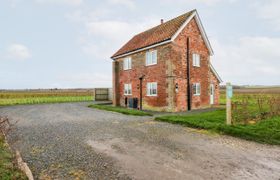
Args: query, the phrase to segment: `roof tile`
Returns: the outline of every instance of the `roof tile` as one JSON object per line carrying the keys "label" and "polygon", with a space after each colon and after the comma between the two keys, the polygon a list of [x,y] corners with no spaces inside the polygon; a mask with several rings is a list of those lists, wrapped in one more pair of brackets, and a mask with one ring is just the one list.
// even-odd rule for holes
{"label": "roof tile", "polygon": [[188,18],[195,10],[191,11],[177,17],[157,26],[136,35],[130,40],[113,55],[112,58],[131,52],[142,48],[168,40],[172,39],[171,38],[184,23]]}

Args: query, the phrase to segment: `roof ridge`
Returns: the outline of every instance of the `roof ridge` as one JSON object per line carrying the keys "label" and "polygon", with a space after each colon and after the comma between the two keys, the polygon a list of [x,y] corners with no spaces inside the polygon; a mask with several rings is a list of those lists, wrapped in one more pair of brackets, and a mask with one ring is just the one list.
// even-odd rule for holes
{"label": "roof ridge", "polygon": [[166,25],[166,24],[171,22],[176,19],[180,19],[182,16],[186,16],[190,14],[191,14],[197,10],[195,9],[192,10],[178,16],[167,21],[161,24],[155,26],[147,30],[141,32],[135,35],[135,36],[139,35],[143,33],[145,33],[149,31],[159,27],[160,26]]}

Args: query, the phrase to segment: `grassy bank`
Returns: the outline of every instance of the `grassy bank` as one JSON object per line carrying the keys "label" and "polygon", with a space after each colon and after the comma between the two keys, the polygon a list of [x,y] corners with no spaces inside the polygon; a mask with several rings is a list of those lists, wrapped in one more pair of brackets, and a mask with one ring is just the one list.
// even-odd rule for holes
{"label": "grassy bank", "polygon": [[5,143],[4,139],[2,135],[0,135],[0,179],[7,180],[24,180],[28,178],[13,164],[14,158],[14,157],[9,149]]}
{"label": "grassy bank", "polygon": [[261,143],[274,144],[280,145],[280,117],[276,117],[257,122],[256,124],[252,124],[242,125],[243,124],[229,126],[225,124],[225,110],[221,109],[216,111],[203,113],[192,115],[188,115],[180,116],[176,115],[170,116],[157,117],[156,120],[161,121],[184,125],[190,127],[209,130],[215,132],[222,134],[230,135],[236,137]]}
{"label": "grassy bank", "polygon": [[73,102],[89,101],[93,100],[93,95],[92,91],[86,90],[82,91],[66,90],[52,90],[39,91],[33,90],[31,91],[6,91],[0,92],[0,106],[12,105],[23,104],[31,104],[52,103]]}
{"label": "grassy bank", "polygon": [[97,109],[109,111],[116,112],[128,115],[141,116],[152,116],[152,114],[147,112],[137,110],[129,109],[121,107],[116,107],[109,105],[99,105],[94,104],[87,106],[91,108],[95,108]]}

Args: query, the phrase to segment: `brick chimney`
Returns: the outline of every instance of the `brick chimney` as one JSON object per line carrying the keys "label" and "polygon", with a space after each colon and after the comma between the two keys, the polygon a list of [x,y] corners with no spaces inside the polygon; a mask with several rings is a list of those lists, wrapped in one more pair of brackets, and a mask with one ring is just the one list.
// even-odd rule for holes
{"label": "brick chimney", "polygon": [[165,20],[161,19],[161,24],[165,23],[164,22],[164,21]]}

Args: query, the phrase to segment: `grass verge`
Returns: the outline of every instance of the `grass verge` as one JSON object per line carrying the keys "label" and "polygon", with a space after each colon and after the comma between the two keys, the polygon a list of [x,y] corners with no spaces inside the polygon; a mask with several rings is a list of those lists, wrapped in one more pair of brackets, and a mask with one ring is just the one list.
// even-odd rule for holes
{"label": "grass verge", "polygon": [[0,101],[0,106],[16,105],[23,104],[37,104],[52,103],[56,103],[71,102],[75,102],[92,101],[94,97],[90,96],[55,96],[51,97],[51,96],[49,97],[37,97],[19,98],[1,98]]}
{"label": "grass verge", "polygon": [[7,180],[27,180],[27,177],[17,168],[13,162],[14,161],[14,157],[12,153],[5,142],[4,138],[0,133],[0,179]]}
{"label": "grass verge", "polygon": [[155,118],[155,120],[167,122],[184,125],[189,127],[208,130],[222,134],[229,135],[247,140],[263,143],[271,144],[276,145],[280,145],[280,117],[275,117],[260,121],[255,124],[241,125],[243,124],[229,126],[225,124],[226,111],[223,109],[215,111],[191,115],[184,115],[180,116],[176,115],[168,116],[164,116]]}
{"label": "grass verge", "polygon": [[87,106],[91,108],[95,108],[97,109],[109,111],[116,112],[128,115],[141,116],[152,116],[152,114],[147,112],[131,109],[129,109],[121,107],[116,107],[109,105],[101,105],[94,104]]}

